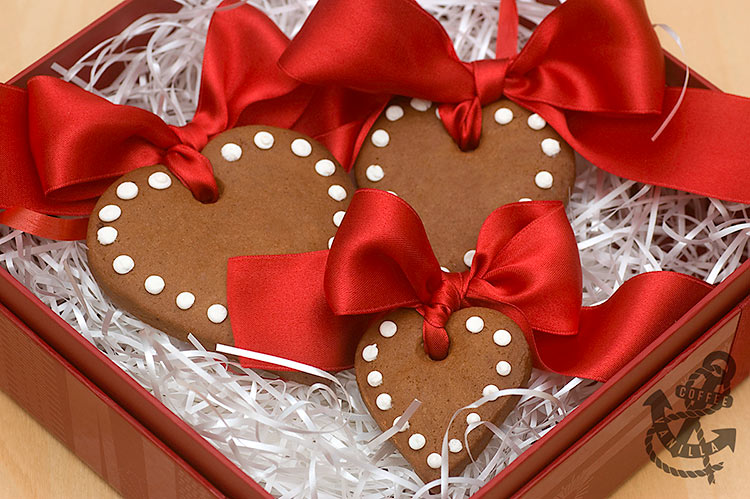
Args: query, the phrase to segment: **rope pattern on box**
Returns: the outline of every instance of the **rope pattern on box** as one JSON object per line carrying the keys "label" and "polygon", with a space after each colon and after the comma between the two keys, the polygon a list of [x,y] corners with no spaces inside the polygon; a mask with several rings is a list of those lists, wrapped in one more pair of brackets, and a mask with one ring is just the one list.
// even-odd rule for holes
{"label": "rope pattern on box", "polygon": [[[715,472],[723,469],[723,462],[713,465],[710,464],[708,456],[704,456],[703,460],[704,468],[695,470],[679,470],[663,462],[655,453],[652,442],[656,430],[653,425],[646,433],[645,442],[646,450],[652,462],[666,473],[684,478],[694,478],[712,476]],[[674,421],[683,419],[696,418],[716,412],[722,405],[718,404],[703,410],[693,410],[683,411],[671,414],[664,417],[666,422]],[[703,429],[699,426],[697,434],[700,444],[705,444]]]}

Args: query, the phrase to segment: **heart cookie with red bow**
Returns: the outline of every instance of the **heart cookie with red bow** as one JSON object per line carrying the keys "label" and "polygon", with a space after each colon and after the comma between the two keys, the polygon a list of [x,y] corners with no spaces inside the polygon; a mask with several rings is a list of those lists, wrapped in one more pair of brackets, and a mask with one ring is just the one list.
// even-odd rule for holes
{"label": "heart cookie with red bow", "polygon": [[427,100],[396,98],[375,123],[362,147],[354,166],[358,186],[390,191],[406,200],[419,213],[441,266],[458,273],[470,267],[477,235],[485,219],[499,206],[512,202],[534,200],[567,200],[575,180],[575,159],[573,150],[541,117],[504,98],[482,109],[482,137],[479,145],[474,151],[462,152],[442,125],[437,106]]}
{"label": "heart cookie with red bow", "polygon": [[166,167],[158,165],[136,169],[117,180],[100,198],[90,219],[87,241],[90,267],[97,281],[117,305],[155,327],[183,340],[191,332],[210,349],[217,343],[234,344],[227,308],[227,260],[235,256],[298,253],[328,248],[347,208],[354,184],[326,148],[317,142],[296,132],[265,126],[246,126],[228,130],[212,139],[201,153],[211,162],[219,189],[219,199],[216,203],[202,204]]}
{"label": "heart cookie with red bow", "polygon": [[[518,401],[518,396],[500,397],[477,408],[465,409],[458,414],[448,430],[448,424],[456,411],[495,391],[526,386],[531,370],[531,355],[523,333],[519,326],[505,315],[495,310],[472,306],[454,312],[445,325],[450,341],[450,351],[443,360],[433,360],[425,351],[423,343],[423,318],[415,309],[399,309],[376,321],[366,332],[359,343],[355,365],[358,384],[363,400],[381,429],[386,430],[397,424],[397,419],[416,398],[422,403],[404,428],[391,439],[424,482],[439,478],[443,460],[448,458],[448,472],[453,476],[459,474],[471,461],[468,450],[476,459],[494,434],[482,424],[474,428],[465,440],[465,432],[470,424],[485,421],[500,425]],[[447,455],[441,455],[441,447],[446,430],[449,438]]]}

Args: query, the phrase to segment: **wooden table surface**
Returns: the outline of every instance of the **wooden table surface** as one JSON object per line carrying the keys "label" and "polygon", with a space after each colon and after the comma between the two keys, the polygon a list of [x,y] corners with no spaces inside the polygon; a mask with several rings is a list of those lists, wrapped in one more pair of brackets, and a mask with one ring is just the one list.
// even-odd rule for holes
{"label": "wooden table surface", "polygon": [[[117,497],[117,494],[0,391],[0,498],[55,497]],[[749,13],[746,0],[646,0],[653,22],[669,24],[681,37],[691,66],[727,92],[750,96],[750,67],[747,63],[746,51],[750,44]],[[113,6],[120,0],[0,0],[0,81],[5,81]],[[649,463],[619,489],[614,497],[623,499],[672,495],[679,497],[740,497],[748,495],[744,487],[750,467],[750,430],[744,426],[750,412],[750,382],[745,382],[735,392],[735,406],[716,415],[709,427],[737,427],[738,439],[735,453],[725,459],[725,468],[717,476],[717,484],[709,486],[705,480],[688,480],[669,476]],[[679,50],[670,38],[660,35],[666,48],[679,55]]]}

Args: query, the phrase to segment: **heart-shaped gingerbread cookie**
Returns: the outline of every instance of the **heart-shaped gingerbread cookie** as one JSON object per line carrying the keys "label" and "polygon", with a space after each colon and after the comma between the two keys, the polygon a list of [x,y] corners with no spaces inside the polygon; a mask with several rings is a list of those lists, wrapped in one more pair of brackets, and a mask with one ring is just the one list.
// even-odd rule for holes
{"label": "heart-shaped gingerbread cookie", "polygon": [[543,119],[508,100],[500,100],[483,108],[482,137],[478,149],[463,153],[445,130],[440,120],[437,106],[420,99],[396,98],[376,121],[362,148],[354,166],[358,186],[390,191],[405,199],[420,215],[439,262],[450,271],[465,271],[470,265],[477,236],[486,217],[499,206],[521,200],[567,200],[575,178],[575,153]]}
{"label": "heart-shaped gingerbread cookie", "polygon": [[[447,357],[439,361],[432,360],[424,351],[422,336],[423,317],[413,309],[399,309],[378,320],[369,328],[360,341],[355,362],[357,380],[363,400],[381,429],[391,428],[415,398],[423,403],[409,420],[408,426],[391,438],[396,446],[425,482],[439,478],[442,461],[441,452],[442,441],[452,415],[459,409],[496,390],[524,386],[528,381],[531,370],[531,355],[523,333],[517,324],[500,312],[482,307],[471,307],[454,311],[445,326],[450,339],[450,349]],[[501,397],[478,408],[461,411],[451,426],[449,434],[449,474],[454,476],[462,471],[470,461],[464,438],[468,424],[482,420],[500,424],[514,407],[519,397]],[[489,441],[493,433],[481,424],[468,435],[468,444],[475,459]]]}
{"label": "heart-shaped gingerbread cookie", "polygon": [[99,284],[118,305],[153,326],[181,339],[192,333],[210,349],[217,343],[234,344],[226,306],[227,259],[235,256],[261,254],[283,254],[327,249],[340,223],[354,189],[353,182],[321,144],[296,132],[265,126],[245,126],[229,130],[213,138],[202,152],[211,162],[220,192],[219,201],[202,205],[165,167],[160,165],[136,169],[117,180],[100,198],[90,220],[87,240],[90,267]]}

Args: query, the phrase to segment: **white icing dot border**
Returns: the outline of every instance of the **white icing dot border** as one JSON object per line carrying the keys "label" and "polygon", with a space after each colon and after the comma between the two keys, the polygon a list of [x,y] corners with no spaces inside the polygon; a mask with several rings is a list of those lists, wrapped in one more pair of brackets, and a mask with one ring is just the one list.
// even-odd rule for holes
{"label": "white icing dot border", "polygon": [[[155,171],[148,176],[147,183],[152,189],[163,190],[172,186],[172,178],[167,172]],[[298,137],[291,142],[290,147],[292,154],[300,158],[307,158],[313,153],[313,146],[307,138]],[[235,162],[241,159],[244,150],[238,143],[226,142],[220,147],[220,154],[226,162]],[[131,200],[139,195],[138,185],[131,181],[125,181],[118,184],[115,190],[115,196],[121,200]],[[269,130],[259,130],[253,136],[253,143],[259,150],[270,150],[276,142],[275,136]],[[143,290],[154,296],[161,294],[166,286],[164,280],[160,275],[152,274],[143,281]],[[206,317],[210,323],[221,324],[228,318],[228,311],[224,305],[216,303],[209,306],[206,310]],[[122,208],[116,204],[109,204],[102,207],[97,214],[100,221],[106,223],[116,222],[122,215]],[[97,241],[104,246],[114,244],[119,236],[118,229],[108,225],[97,229]],[[112,261],[113,270],[120,275],[128,274],[136,264],[129,255],[120,255]],[[322,177],[332,177],[336,171],[336,165],[331,159],[321,158],[314,163],[314,171]],[[196,302],[196,296],[188,291],[182,291],[175,298],[175,303],[180,310],[190,310]],[[337,202],[344,201],[348,195],[346,188],[338,184],[333,184],[328,187],[328,197]],[[340,227],[346,212],[339,209],[332,216],[334,227]],[[326,242],[329,250],[333,243],[334,235]],[[403,108],[399,107],[401,115],[394,119],[400,119],[403,114]],[[381,179],[383,174],[382,168],[378,166]],[[387,137],[387,132],[383,131]]]}

